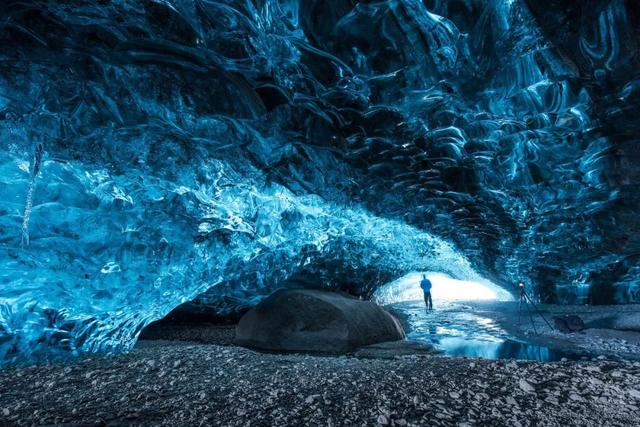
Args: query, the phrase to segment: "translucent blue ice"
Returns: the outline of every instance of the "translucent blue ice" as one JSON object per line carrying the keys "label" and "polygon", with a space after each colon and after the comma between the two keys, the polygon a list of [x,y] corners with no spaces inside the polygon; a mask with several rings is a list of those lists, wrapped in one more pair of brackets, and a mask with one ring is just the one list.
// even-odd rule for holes
{"label": "translucent blue ice", "polygon": [[640,69],[637,30],[640,13],[625,0],[545,3],[526,0],[396,0],[359,3],[343,0],[89,0],[24,2],[9,0],[0,5],[0,235],[0,361],[27,361],[58,354],[129,350],[141,329],[182,303],[194,299],[223,315],[249,306],[280,286],[311,281],[369,297],[379,286],[412,271],[439,271],[464,280],[488,279],[505,288],[522,279],[544,301],[639,302],[640,241],[638,223]]}

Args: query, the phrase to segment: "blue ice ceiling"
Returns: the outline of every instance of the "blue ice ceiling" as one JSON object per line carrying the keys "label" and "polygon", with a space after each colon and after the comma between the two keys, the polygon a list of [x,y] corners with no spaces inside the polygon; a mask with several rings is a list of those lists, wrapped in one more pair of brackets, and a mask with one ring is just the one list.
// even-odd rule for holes
{"label": "blue ice ceiling", "polygon": [[638,50],[640,14],[633,1],[435,0],[352,1],[348,0],[71,0],[5,0],[0,9],[0,359],[17,361],[62,352],[127,350],[143,326],[193,298],[223,314],[252,305],[275,288],[298,282],[314,282],[368,296],[380,285],[412,271],[438,271],[466,281],[485,277],[504,287],[521,279],[546,301],[575,302],[577,289],[588,287],[592,303],[640,301],[640,228],[638,224],[640,61]]}

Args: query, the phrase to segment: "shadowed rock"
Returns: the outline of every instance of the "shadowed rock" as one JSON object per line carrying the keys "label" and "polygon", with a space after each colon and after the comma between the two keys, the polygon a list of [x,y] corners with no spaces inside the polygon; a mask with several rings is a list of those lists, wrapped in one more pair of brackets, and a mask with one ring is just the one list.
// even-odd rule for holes
{"label": "shadowed rock", "polygon": [[579,316],[575,315],[565,315],[561,316],[553,316],[554,324],[555,328],[560,331],[564,333],[578,332],[585,329],[585,325],[583,321]]}
{"label": "shadowed rock", "polygon": [[345,353],[363,346],[383,342],[400,340],[404,338],[404,333],[398,321],[381,307],[370,301],[362,301],[343,294],[314,290],[283,290],[274,293],[242,317],[236,329],[236,342],[240,345],[264,350],[285,351],[302,351],[336,353]]}

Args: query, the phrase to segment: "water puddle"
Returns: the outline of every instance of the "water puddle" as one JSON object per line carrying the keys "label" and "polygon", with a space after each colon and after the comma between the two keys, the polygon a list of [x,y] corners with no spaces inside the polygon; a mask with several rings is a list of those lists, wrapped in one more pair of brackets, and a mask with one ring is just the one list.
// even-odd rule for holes
{"label": "water puddle", "polygon": [[430,312],[426,312],[423,301],[410,301],[391,304],[392,310],[401,315],[407,334],[407,338],[432,344],[446,355],[457,356],[477,357],[491,359],[510,359],[543,361],[580,360],[582,355],[557,350],[547,347],[520,341],[511,336],[491,319],[487,318],[463,305],[455,304],[446,305]]}

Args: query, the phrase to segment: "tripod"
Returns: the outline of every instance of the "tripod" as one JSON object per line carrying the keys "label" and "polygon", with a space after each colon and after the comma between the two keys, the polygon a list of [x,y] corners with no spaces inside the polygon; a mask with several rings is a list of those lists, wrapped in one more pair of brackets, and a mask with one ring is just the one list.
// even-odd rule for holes
{"label": "tripod", "polygon": [[534,309],[537,314],[544,320],[551,330],[555,330],[554,329],[541,312],[536,305],[529,296],[526,291],[523,283],[518,284],[519,292],[519,307],[518,324],[520,326],[523,307],[523,304],[526,309],[528,314],[535,334],[538,335],[534,320],[532,312],[530,306]]}

